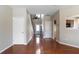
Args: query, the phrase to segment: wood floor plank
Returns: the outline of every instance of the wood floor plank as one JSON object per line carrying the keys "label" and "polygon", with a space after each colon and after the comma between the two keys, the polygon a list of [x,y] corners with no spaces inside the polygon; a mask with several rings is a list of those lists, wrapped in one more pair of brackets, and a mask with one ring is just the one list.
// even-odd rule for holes
{"label": "wood floor plank", "polygon": [[36,39],[32,39],[31,42],[30,41],[28,45],[15,45],[6,50],[7,51],[2,52],[2,54],[79,54],[79,49],[77,48],[72,47],[64,45],[58,43],[52,39],[48,38],[50,39],[42,39],[41,37],[40,42],[39,44],[36,44]]}

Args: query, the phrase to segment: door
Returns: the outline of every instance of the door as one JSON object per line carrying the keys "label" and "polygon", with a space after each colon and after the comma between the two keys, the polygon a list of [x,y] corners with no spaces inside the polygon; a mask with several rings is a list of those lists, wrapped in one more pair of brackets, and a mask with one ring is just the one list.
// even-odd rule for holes
{"label": "door", "polygon": [[26,42],[26,27],[25,22],[26,22],[24,18],[20,17],[16,17],[14,18],[13,19],[13,43],[16,44],[25,44]]}

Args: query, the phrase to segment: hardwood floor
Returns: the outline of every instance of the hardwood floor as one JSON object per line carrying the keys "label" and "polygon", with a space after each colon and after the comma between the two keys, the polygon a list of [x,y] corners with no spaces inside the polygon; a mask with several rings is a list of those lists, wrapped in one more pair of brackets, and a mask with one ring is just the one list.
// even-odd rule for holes
{"label": "hardwood floor", "polygon": [[38,43],[36,43],[36,39],[34,38],[33,38],[28,45],[15,45],[6,50],[7,51],[2,52],[2,54],[79,54],[79,49],[78,48],[74,48],[69,46],[63,45],[58,43],[52,39],[40,39],[40,42]]}

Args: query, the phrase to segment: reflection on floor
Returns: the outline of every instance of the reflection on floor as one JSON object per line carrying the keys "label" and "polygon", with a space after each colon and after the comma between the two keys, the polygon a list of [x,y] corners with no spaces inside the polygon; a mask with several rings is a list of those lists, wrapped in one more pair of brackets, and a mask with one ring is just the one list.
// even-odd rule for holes
{"label": "reflection on floor", "polygon": [[58,43],[52,39],[48,38],[50,39],[41,39],[43,38],[39,39],[41,38],[35,38],[37,39],[33,38],[28,45],[15,45],[11,47],[2,53],[3,54],[75,54],[79,53],[79,49],[78,48],[74,48],[69,46],[63,45]]}

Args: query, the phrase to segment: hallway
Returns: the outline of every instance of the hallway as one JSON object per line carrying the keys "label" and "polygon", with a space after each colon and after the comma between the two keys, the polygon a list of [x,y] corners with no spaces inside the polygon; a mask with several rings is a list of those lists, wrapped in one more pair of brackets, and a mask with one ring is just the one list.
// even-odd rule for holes
{"label": "hallway", "polygon": [[73,53],[78,54],[79,53],[79,49],[78,48],[74,48],[69,46],[63,45],[56,42],[52,39],[48,38],[50,39],[42,39],[41,38],[40,43],[37,44],[35,40],[35,38],[33,38],[28,45],[15,45],[11,47],[2,53],[3,54],[75,54]]}

